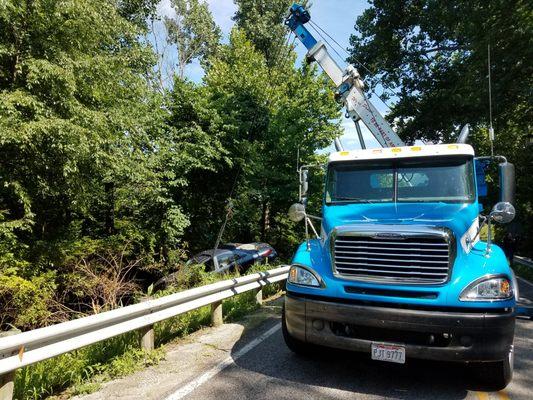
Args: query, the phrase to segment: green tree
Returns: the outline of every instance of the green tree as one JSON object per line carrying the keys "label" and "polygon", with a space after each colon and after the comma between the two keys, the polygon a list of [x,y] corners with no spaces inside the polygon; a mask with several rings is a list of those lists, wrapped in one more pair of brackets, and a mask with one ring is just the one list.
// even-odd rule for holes
{"label": "green tree", "polygon": [[[532,43],[533,19],[529,2],[504,0],[500,1],[386,1],[376,0],[357,20],[356,28],[358,32],[351,37],[352,48],[350,61],[356,65],[361,61],[376,73],[366,79],[375,84],[381,81],[399,89],[398,99],[389,117],[395,120],[404,138],[410,141],[416,139],[449,140],[457,134],[459,125],[467,123],[488,125],[487,45],[491,45],[495,122],[502,132],[508,124],[517,124],[526,129],[531,120],[530,90],[533,73],[530,61],[533,57]],[[362,74],[367,75],[367,70],[360,68]]]}
{"label": "green tree", "polygon": [[242,30],[254,46],[256,50],[262,53],[266,59],[267,64],[271,66],[283,60],[288,56],[285,43],[286,29],[283,23],[292,2],[291,0],[235,0],[238,9],[233,19],[238,27]]}
{"label": "green tree", "polygon": [[[139,129],[140,106],[148,91],[144,75],[154,60],[151,51],[137,41],[137,37],[143,28],[129,19],[135,20],[132,8],[120,9],[111,1],[40,1],[4,2],[0,10],[1,31],[0,108],[1,151],[5,156],[0,163],[0,174],[2,178],[2,207],[6,221],[14,219],[25,220],[30,226],[35,240],[52,240],[68,230],[74,220],[86,217],[89,221],[91,210],[99,199],[109,198],[114,174],[120,161],[113,152],[118,141],[129,140]],[[137,2],[138,6],[148,6],[149,2]],[[113,202],[106,201],[109,207],[113,207]],[[124,2],[124,6],[134,3]]]}
{"label": "green tree", "polygon": [[165,17],[165,24],[168,34],[168,41],[177,46],[177,75],[183,79],[185,71],[185,67],[194,60],[199,58],[203,59],[216,50],[220,40],[221,34],[220,28],[214,22],[213,17],[206,2],[198,0],[172,0],[172,4],[177,16],[173,18]]}
{"label": "green tree", "polygon": [[[175,153],[176,142],[182,146],[178,133],[164,129],[165,111],[162,107],[162,99],[152,91],[148,81],[155,58],[151,48],[138,39],[146,32],[146,16],[154,7],[154,1],[68,0],[68,1],[3,1],[0,6],[0,150],[3,156],[0,162],[0,274],[12,278],[11,288],[24,287],[27,292],[44,286],[39,282],[50,280],[47,287],[55,287],[56,272],[65,267],[65,260],[90,249],[91,240],[130,241],[135,243],[137,252],[148,251],[157,252],[160,246],[176,243],[189,221],[173,201],[172,190],[180,185],[179,168],[171,169],[184,158],[184,153]],[[54,295],[55,290],[47,290],[46,294]],[[26,321],[28,326],[39,321]],[[11,295],[4,291],[3,299]]]}
{"label": "green tree", "polygon": [[[191,177],[191,188],[200,186],[211,193],[208,199],[204,193],[190,192],[187,201],[190,205],[192,237],[203,239],[197,244],[214,245],[218,231],[212,228],[222,224],[228,199],[233,198],[233,214],[226,231],[225,240],[241,241],[268,240],[277,245],[286,255],[291,245],[282,239],[293,235],[293,227],[286,222],[285,215],[289,205],[297,198],[296,154],[299,147],[303,163],[316,159],[315,150],[327,146],[340,129],[333,120],[338,116],[338,108],[326,79],[318,74],[315,67],[305,66],[299,69],[294,68],[295,54],[287,49],[287,58],[272,66],[241,30],[235,28],[231,35],[229,44],[222,46],[216,57],[210,59],[203,86],[196,88],[197,96],[205,100],[214,114],[194,117],[223,144],[229,162],[218,166],[217,170]],[[206,224],[206,218],[216,224]],[[205,125],[208,120],[211,127]]]}

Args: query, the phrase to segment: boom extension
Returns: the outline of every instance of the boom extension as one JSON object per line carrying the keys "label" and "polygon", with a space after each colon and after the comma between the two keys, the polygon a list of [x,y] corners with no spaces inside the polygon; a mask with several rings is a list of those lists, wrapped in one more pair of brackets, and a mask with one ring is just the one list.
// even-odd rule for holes
{"label": "boom extension", "polygon": [[[364,84],[356,68],[351,65],[343,71],[331,56],[323,42],[317,41],[304,25],[310,21],[310,13],[302,6],[296,3],[291,6],[289,15],[285,23],[298,38],[308,50],[307,56],[309,60],[315,60],[334,83],[337,88],[336,97],[345,106],[347,116],[353,120],[357,127],[360,120],[365,124],[382,147],[395,147],[404,146],[403,142],[379,112],[368,99],[363,91]],[[361,147],[365,147],[360,134]],[[336,143],[337,151],[339,149]]]}

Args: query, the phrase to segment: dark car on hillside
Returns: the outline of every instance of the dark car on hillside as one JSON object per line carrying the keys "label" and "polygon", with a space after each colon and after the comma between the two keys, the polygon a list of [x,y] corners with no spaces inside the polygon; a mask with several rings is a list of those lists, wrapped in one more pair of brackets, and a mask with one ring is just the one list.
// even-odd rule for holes
{"label": "dark car on hillside", "polygon": [[[236,243],[229,243],[220,245],[218,249],[209,249],[196,254],[187,261],[186,266],[193,265],[204,265],[206,272],[221,273],[238,271],[243,274],[255,264],[265,263],[274,261],[277,257],[277,251],[267,243],[255,242],[246,244]],[[164,289],[175,281],[178,271],[159,279],[154,285],[154,289],[159,290]]]}
{"label": "dark car on hillside", "polygon": [[245,272],[252,266],[257,263],[271,262],[277,258],[277,253],[271,246],[265,243],[257,242],[253,243],[242,244],[238,243],[229,243],[221,245],[217,250],[212,249],[201,252],[193,256],[186,265],[197,264],[205,265],[206,271],[210,271],[220,273],[237,270],[241,272]]}

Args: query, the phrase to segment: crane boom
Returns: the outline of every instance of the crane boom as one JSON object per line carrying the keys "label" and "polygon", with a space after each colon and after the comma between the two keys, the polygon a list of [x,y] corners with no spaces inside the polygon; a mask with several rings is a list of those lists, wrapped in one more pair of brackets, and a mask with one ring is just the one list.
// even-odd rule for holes
{"label": "crane boom", "polygon": [[[337,87],[336,96],[339,102],[343,103],[346,109],[346,114],[355,122],[357,129],[360,120],[364,123],[382,147],[395,147],[404,146],[403,142],[367,97],[363,90],[364,84],[356,68],[350,65],[344,70],[339,66],[329,53],[324,43],[315,39],[304,25],[311,20],[309,12],[301,5],[294,3],[290,9],[290,13],[285,23],[289,27],[308,50],[307,56],[309,60],[317,62]],[[336,146],[339,151],[340,142],[336,139]],[[360,134],[361,147],[365,147]]]}

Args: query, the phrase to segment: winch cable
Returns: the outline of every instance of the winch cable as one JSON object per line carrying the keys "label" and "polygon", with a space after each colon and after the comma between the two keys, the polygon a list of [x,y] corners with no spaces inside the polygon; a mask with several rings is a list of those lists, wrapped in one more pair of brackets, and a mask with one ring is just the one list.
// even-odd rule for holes
{"label": "winch cable", "polygon": [[[227,201],[226,212],[225,218],[218,233],[214,249],[217,250],[221,241],[226,227],[229,220],[233,215],[233,203],[232,199],[240,172],[240,169],[236,175]],[[283,45],[278,47],[271,59],[276,65],[280,60],[280,56],[282,55],[283,51],[289,44],[290,38],[293,32],[289,32],[285,40]],[[268,89],[271,90],[272,88],[272,80],[268,80]],[[296,36],[294,36],[292,43],[289,48],[289,55],[290,53],[290,49],[293,45],[295,40],[296,40]],[[269,105],[272,100],[272,95],[267,100],[267,105]]]}
{"label": "winch cable", "polygon": [[[235,176],[233,184],[231,189],[230,194],[227,200],[226,211],[225,219],[219,231],[214,248],[215,253],[218,248],[224,232],[227,224],[229,220],[233,215],[233,202],[232,197],[240,174],[240,170],[238,170]],[[214,256],[216,254],[213,254],[213,258]]]}
{"label": "winch cable", "polygon": [[[337,41],[315,22],[310,20],[309,23],[314,29],[315,31],[342,60],[343,58],[335,48],[329,41],[325,39],[324,35],[331,39],[341,51],[345,53],[347,57],[350,57],[369,74],[375,77],[377,74],[371,70],[361,61],[351,54]],[[382,87],[384,92],[386,92],[390,95],[397,96],[397,94],[394,89],[380,79],[379,78],[379,82]],[[378,94],[375,91],[372,86],[366,84],[369,88],[371,93],[378,97],[389,110],[392,110],[388,103]]]}
{"label": "winch cable", "polygon": [[[315,33],[327,44],[329,48],[331,48],[334,53],[342,60],[342,56],[340,55],[338,51],[336,51],[335,47],[331,45],[331,44],[315,27],[311,26],[310,27]],[[383,104],[390,110],[392,110],[391,108],[385,100],[375,91],[373,87],[367,84],[366,86],[368,87],[370,92],[380,99]],[[343,61],[338,64],[344,64],[344,61]],[[366,84],[366,82],[363,78],[363,82],[365,82]],[[364,67],[364,68],[368,70],[368,68]]]}
{"label": "winch cable", "polygon": [[[311,26],[310,26],[315,32],[318,36],[320,36],[325,43],[340,57],[342,58],[342,57],[322,34],[315,28]],[[372,93],[378,97],[389,110],[392,110],[390,106],[373,90],[373,88],[368,85],[367,85]],[[374,114],[371,106],[366,96],[364,96],[364,100],[367,104],[369,112],[376,118]],[[348,114],[345,115],[346,118],[350,118]]]}
{"label": "winch cable", "polygon": [[[351,57],[366,71],[371,75],[376,76],[377,73],[368,68],[365,64],[354,56],[354,55],[347,51],[345,47],[344,47],[330,35],[314,21],[310,20],[309,23],[313,25],[317,29],[321,31],[337,45],[339,49],[345,53],[347,57]],[[380,83],[384,89],[387,89],[390,93],[388,94],[398,95],[393,88],[384,82],[383,83],[380,79]]]}
{"label": "winch cable", "polygon": [[[336,50],[334,46],[331,45],[331,44],[321,32],[313,25],[309,25],[309,26],[317,35],[321,37],[321,38],[328,46],[338,57],[341,64],[344,63],[344,60],[342,55]],[[311,22],[310,20],[309,23]]]}

